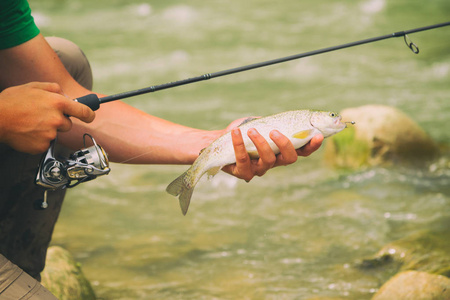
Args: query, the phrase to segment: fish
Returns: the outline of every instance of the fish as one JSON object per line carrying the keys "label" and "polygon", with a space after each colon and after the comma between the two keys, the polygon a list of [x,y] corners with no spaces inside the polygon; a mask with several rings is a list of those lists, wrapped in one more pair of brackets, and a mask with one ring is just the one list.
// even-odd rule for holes
{"label": "fish", "polygon": [[[293,110],[259,118],[252,118],[245,121],[238,126],[243,133],[252,128],[254,128],[266,139],[274,153],[277,154],[281,152],[276,145],[269,137],[270,131],[277,130],[287,137],[297,150],[306,144],[317,134],[322,134],[325,138],[335,134],[347,127],[347,122],[342,122],[342,117],[337,113],[328,111],[310,110]],[[187,213],[195,186],[203,175],[207,174],[211,177],[215,175],[225,166],[236,162],[235,154],[232,142],[231,133],[228,132],[218,138],[200,152],[199,156],[190,167],[190,168],[178,177],[167,186],[166,191],[170,194],[179,198],[179,202],[183,215]],[[243,138],[245,146],[250,158],[255,159],[259,157],[256,147],[247,135],[243,134]]]}

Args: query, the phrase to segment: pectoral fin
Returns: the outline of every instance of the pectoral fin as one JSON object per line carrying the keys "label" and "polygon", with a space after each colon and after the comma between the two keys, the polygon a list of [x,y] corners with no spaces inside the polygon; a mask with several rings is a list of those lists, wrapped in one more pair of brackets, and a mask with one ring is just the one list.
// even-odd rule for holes
{"label": "pectoral fin", "polygon": [[302,139],[303,139],[307,138],[310,134],[312,130],[306,130],[298,132],[294,134],[293,133],[293,138]]}

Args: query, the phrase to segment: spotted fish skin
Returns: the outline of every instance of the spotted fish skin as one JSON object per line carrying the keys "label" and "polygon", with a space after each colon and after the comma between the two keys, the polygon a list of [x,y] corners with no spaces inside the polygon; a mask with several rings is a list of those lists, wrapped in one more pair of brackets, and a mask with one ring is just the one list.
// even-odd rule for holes
{"label": "spotted fish skin", "polygon": [[[254,127],[267,141],[276,155],[280,152],[278,148],[269,136],[271,131],[276,130],[287,136],[297,150],[306,144],[317,134],[322,134],[325,138],[337,133],[346,128],[346,124],[341,121],[341,116],[333,112],[308,110],[295,110],[255,119],[242,123],[239,127],[243,133]],[[217,139],[202,151],[189,169],[169,184],[166,190],[169,194],[179,197],[180,206],[183,214],[186,215],[195,186],[203,175],[206,174],[213,176],[222,168],[227,165],[235,163],[236,160],[230,131]],[[256,147],[247,135],[243,134],[244,143],[247,151],[251,158],[259,158]]]}

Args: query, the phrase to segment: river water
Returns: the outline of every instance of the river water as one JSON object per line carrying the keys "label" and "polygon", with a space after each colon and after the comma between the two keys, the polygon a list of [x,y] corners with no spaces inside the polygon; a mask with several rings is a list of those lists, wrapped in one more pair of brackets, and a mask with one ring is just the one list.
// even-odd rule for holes
{"label": "river water", "polygon": [[[222,173],[210,181],[204,180],[197,187],[187,216],[182,216],[176,199],[164,192],[167,185],[188,166],[135,166],[112,163],[112,173],[69,191],[52,242],[71,251],[80,263],[100,299],[308,299],[314,297],[343,297],[347,299],[369,299],[389,277],[381,271],[364,271],[356,267],[358,261],[374,254],[387,243],[439,224],[450,217],[450,162],[447,154],[422,169],[400,167],[335,170],[323,163],[323,146],[319,151],[291,166],[277,168],[247,184]],[[44,34],[65,37],[80,45],[90,60],[95,78],[94,90],[109,94],[130,90],[385,34],[448,21],[450,7],[447,0],[425,1],[310,1],[179,1],[71,0],[32,0],[31,5],[36,19]],[[292,109],[312,108],[339,111],[345,108],[371,104],[382,104],[396,107],[410,115],[440,144],[445,145],[450,141],[448,122],[450,118],[450,27],[409,35],[421,51],[417,56],[407,48],[402,37],[308,58],[129,99],[128,103],[151,114],[186,125],[206,129],[223,128],[235,119],[246,116],[265,115]]]}

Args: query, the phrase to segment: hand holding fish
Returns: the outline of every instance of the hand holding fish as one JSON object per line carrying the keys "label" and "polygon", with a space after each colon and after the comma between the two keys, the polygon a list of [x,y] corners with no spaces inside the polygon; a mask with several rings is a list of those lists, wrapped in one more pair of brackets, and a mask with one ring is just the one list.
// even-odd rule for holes
{"label": "hand holding fish", "polygon": [[321,145],[324,138],[322,134],[318,134],[312,138],[310,142],[297,150],[290,140],[277,130],[273,130],[269,136],[281,152],[277,155],[274,153],[267,140],[254,128],[249,129],[247,133],[253,143],[258,151],[259,159],[252,159],[247,152],[241,132],[239,128],[232,128],[231,135],[236,158],[236,163],[223,167],[222,170],[238,178],[243,179],[248,182],[255,176],[262,176],[270,169],[274,167],[288,165],[296,162],[299,156],[308,156],[318,149]]}

